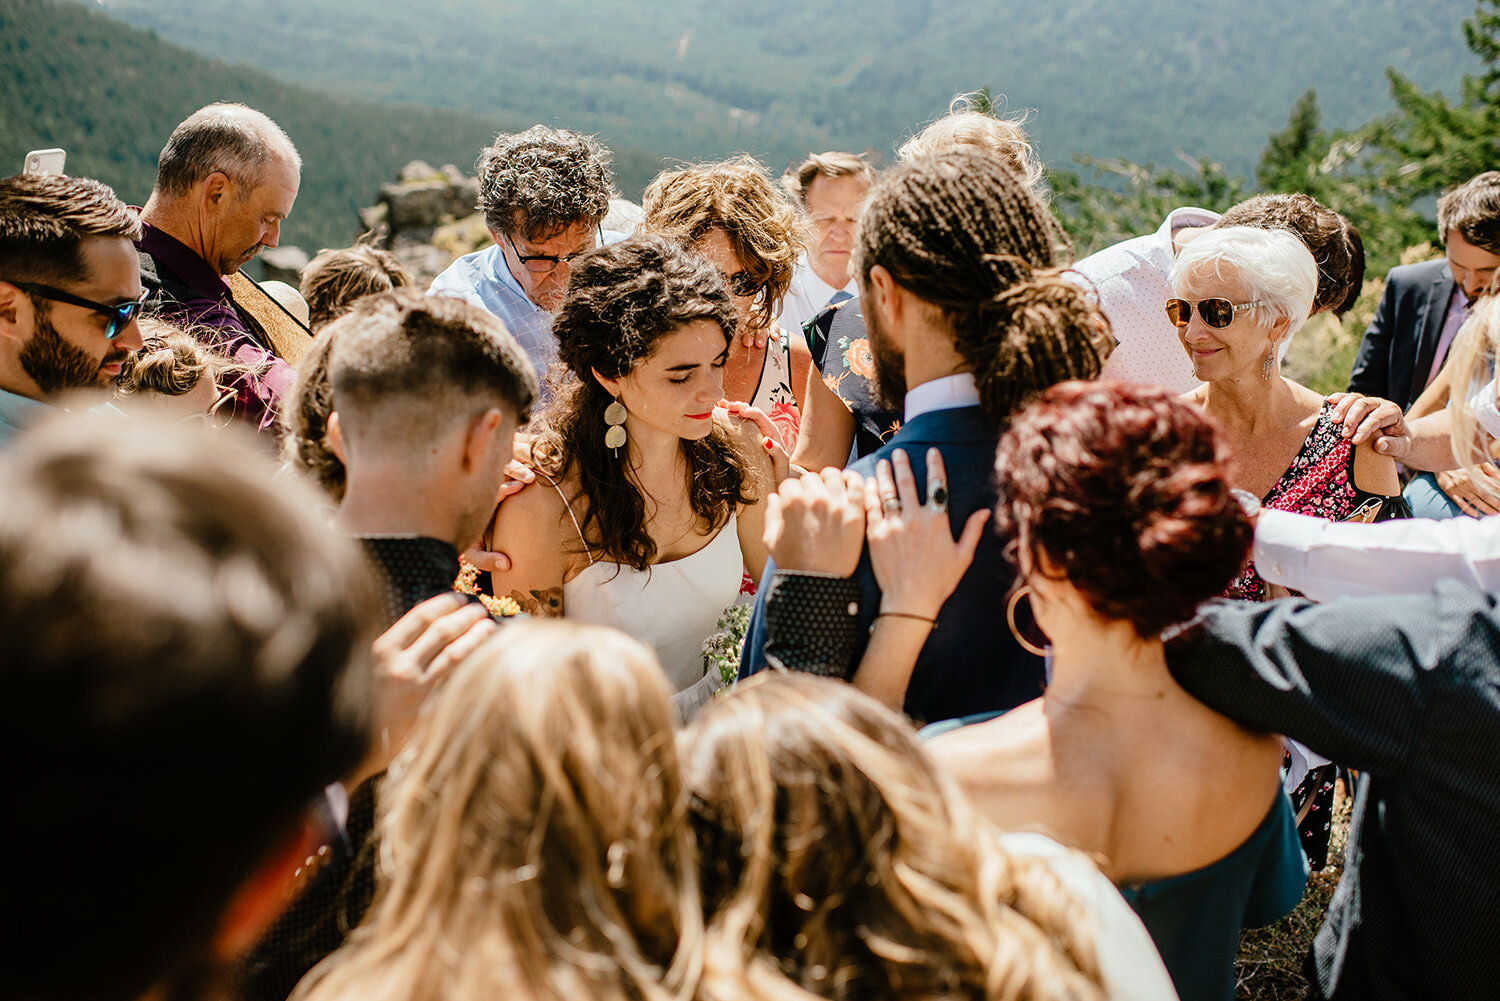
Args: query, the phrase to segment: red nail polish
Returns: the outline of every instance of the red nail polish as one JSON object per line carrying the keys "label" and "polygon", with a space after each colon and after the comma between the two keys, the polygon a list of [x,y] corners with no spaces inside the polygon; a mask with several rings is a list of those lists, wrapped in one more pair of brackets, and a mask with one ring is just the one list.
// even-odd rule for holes
{"label": "red nail polish", "polygon": [[768,451],[773,450],[773,442],[770,437],[766,437],[763,441],[764,446]]}

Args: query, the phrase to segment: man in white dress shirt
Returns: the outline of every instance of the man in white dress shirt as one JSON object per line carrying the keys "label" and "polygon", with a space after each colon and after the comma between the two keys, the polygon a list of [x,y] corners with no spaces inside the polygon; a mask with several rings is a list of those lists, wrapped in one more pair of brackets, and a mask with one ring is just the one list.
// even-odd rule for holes
{"label": "man in white dress shirt", "polygon": [[849,267],[859,213],[876,173],[861,156],[849,153],[827,152],[812,155],[782,177],[783,188],[803,212],[809,229],[808,249],[799,259],[790,288],[784,300],[778,325],[789,331],[797,331],[841,293],[856,297],[857,292]]}

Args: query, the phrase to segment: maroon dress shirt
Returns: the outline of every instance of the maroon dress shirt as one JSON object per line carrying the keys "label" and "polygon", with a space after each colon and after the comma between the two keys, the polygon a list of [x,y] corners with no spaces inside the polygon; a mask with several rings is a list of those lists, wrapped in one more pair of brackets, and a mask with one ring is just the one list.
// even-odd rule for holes
{"label": "maroon dress shirt", "polygon": [[296,369],[273,353],[265,339],[236,309],[228,285],[216,270],[183,243],[159,229],[143,223],[143,235],[136,247],[156,261],[158,276],[190,290],[192,294],[160,298],[154,307],[164,319],[186,328],[202,342],[249,369],[230,384],[237,391],[234,406],[236,415],[264,433],[276,434],[275,418],[283,398],[290,391]]}

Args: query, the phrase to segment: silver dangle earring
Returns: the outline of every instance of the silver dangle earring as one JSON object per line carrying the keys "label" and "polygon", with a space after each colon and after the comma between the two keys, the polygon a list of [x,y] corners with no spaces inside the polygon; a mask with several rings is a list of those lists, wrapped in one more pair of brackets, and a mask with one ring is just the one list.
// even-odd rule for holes
{"label": "silver dangle earring", "polygon": [[616,458],[618,458],[618,449],[627,443],[627,433],[624,426],[628,413],[626,407],[616,399],[606,409],[604,413],[604,420],[607,426],[604,441],[606,447],[612,450]]}
{"label": "silver dangle earring", "polygon": [[1268,348],[1263,364],[1261,375],[1263,381],[1270,381],[1273,368],[1275,348]]}

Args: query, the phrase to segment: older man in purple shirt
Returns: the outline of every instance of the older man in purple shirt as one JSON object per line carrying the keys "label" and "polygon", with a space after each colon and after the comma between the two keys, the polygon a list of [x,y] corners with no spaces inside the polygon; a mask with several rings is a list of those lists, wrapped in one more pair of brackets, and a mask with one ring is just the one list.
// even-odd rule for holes
{"label": "older man in purple shirt", "polygon": [[266,328],[234,295],[229,280],[264,247],[277,246],[280,225],[292,209],[300,182],[300,157],[286,134],[266,115],[239,104],[213,104],[194,113],[174,130],[161,154],[155,187],[141,214],[144,232],[139,244],[143,282],[159,290],[155,297],[160,315],[187,328],[218,351],[245,365],[248,371],[237,380],[236,414],[263,432],[274,433],[276,413],[296,374],[291,364],[279,356]]}

